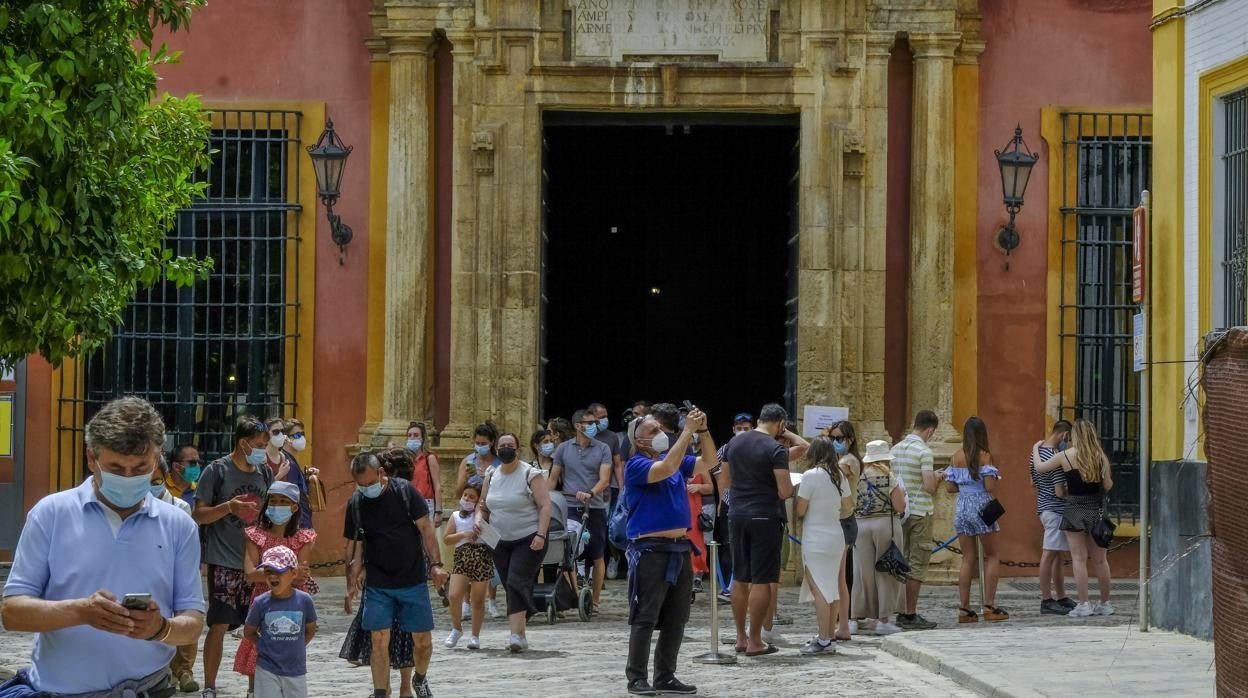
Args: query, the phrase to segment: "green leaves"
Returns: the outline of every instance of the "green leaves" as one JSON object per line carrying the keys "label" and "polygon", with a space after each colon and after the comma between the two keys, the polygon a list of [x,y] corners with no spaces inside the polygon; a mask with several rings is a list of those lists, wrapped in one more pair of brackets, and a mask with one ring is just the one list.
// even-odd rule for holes
{"label": "green leaves", "polygon": [[[31,353],[41,353],[54,363],[101,345],[120,321],[122,310],[140,289],[167,278],[181,286],[206,276],[212,264],[174,255],[163,244],[178,209],[188,206],[203,186],[192,182],[194,170],[207,166],[208,123],[195,96],[155,100],[156,64],[174,60],[163,46],[149,51],[155,27],[186,28],[192,10],[205,0],[7,0],[0,5],[0,363],[12,363]],[[134,49],[136,38],[146,48]]]}

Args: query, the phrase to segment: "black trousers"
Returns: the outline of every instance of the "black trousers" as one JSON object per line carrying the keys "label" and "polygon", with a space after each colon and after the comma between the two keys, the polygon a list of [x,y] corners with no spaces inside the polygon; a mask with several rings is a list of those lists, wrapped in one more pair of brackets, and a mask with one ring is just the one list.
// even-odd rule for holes
{"label": "black trousers", "polygon": [[[632,572],[636,577],[637,601],[630,636],[626,675],[629,681],[646,678],[653,630],[660,629],[654,657],[654,681],[658,683],[673,678],[690,610],[692,582],[692,567],[689,553],[648,552],[640,556],[638,564]],[[681,557],[681,568],[675,585],[669,585],[666,580],[667,567],[672,556]]]}
{"label": "black trousers", "polygon": [[532,613],[538,612],[531,599],[538,569],[544,556],[544,551],[533,551],[530,547],[535,533],[523,538],[510,541],[500,540],[493,552],[494,565],[506,590],[508,616],[522,611]]}

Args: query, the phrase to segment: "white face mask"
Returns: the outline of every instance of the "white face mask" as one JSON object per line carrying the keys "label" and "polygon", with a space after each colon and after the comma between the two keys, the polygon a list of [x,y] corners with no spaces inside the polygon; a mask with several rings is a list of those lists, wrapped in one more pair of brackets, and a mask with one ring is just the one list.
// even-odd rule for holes
{"label": "white face mask", "polygon": [[281,448],[285,445],[287,438],[285,434],[278,434],[276,435],[272,435],[270,441],[270,445],[276,448]]}
{"label": "white face mask", "polygon": [[651,448],[656,452],[661,453],[668,450],[669,446],[669,439],[666,432],[660,431],[651,439]]}
{"label": "white face mask", "polygon": [[306,437],[298,437],[290,439],[290,444],[292,448],[296,451],[302,451],[306,448],[307,444]]}

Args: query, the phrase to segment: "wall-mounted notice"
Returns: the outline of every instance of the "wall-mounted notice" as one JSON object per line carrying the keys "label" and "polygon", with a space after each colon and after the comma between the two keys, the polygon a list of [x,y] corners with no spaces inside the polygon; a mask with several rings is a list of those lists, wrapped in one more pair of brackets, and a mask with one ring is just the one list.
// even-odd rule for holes
{"label": "wall-mounted notice", "polygon": [[833,406],[805,405],[803,409],[803,422],[802,433],[803,437],[808,438],[816,436],[824,430],[837,422],[849,419],[849,412],[847,407]]}

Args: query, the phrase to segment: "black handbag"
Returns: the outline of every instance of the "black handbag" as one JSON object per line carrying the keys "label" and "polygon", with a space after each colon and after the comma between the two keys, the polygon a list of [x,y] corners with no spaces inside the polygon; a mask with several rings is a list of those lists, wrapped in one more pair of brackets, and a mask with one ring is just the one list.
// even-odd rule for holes
{"label": "black handbag", "polygon": [[879,558],[875,561],[875,569],[879,572],[891,575],[900,582],[906,582],[909,578],[911,568],[894,539],[893,532],[897,522],[895,509],[892,504],[891,498],[884,495],[869,481],[864,480],[871,491],[889,504],[890,513],[889,517],[890,523],[890,544]]}
{"label": "black handbag", "polygon": [[1113,541],[1116,528],[1116,524],[1105,516],[1105,509],[1103,504],[1098,520],[1092,526],[1088,532],[1095,544],[1102,548],[1108,548]]}
{"label": "black handbag", "polygon": [[699,513],[697,521],[699,531],[708,532],[714,530],[714,518],[704,511]]}
{"label": "black handbag", "polygon": [[1003,516],[1006,510],[997,498],[993,498],[981,509],[979,515],[985,525],[990,527]]}

